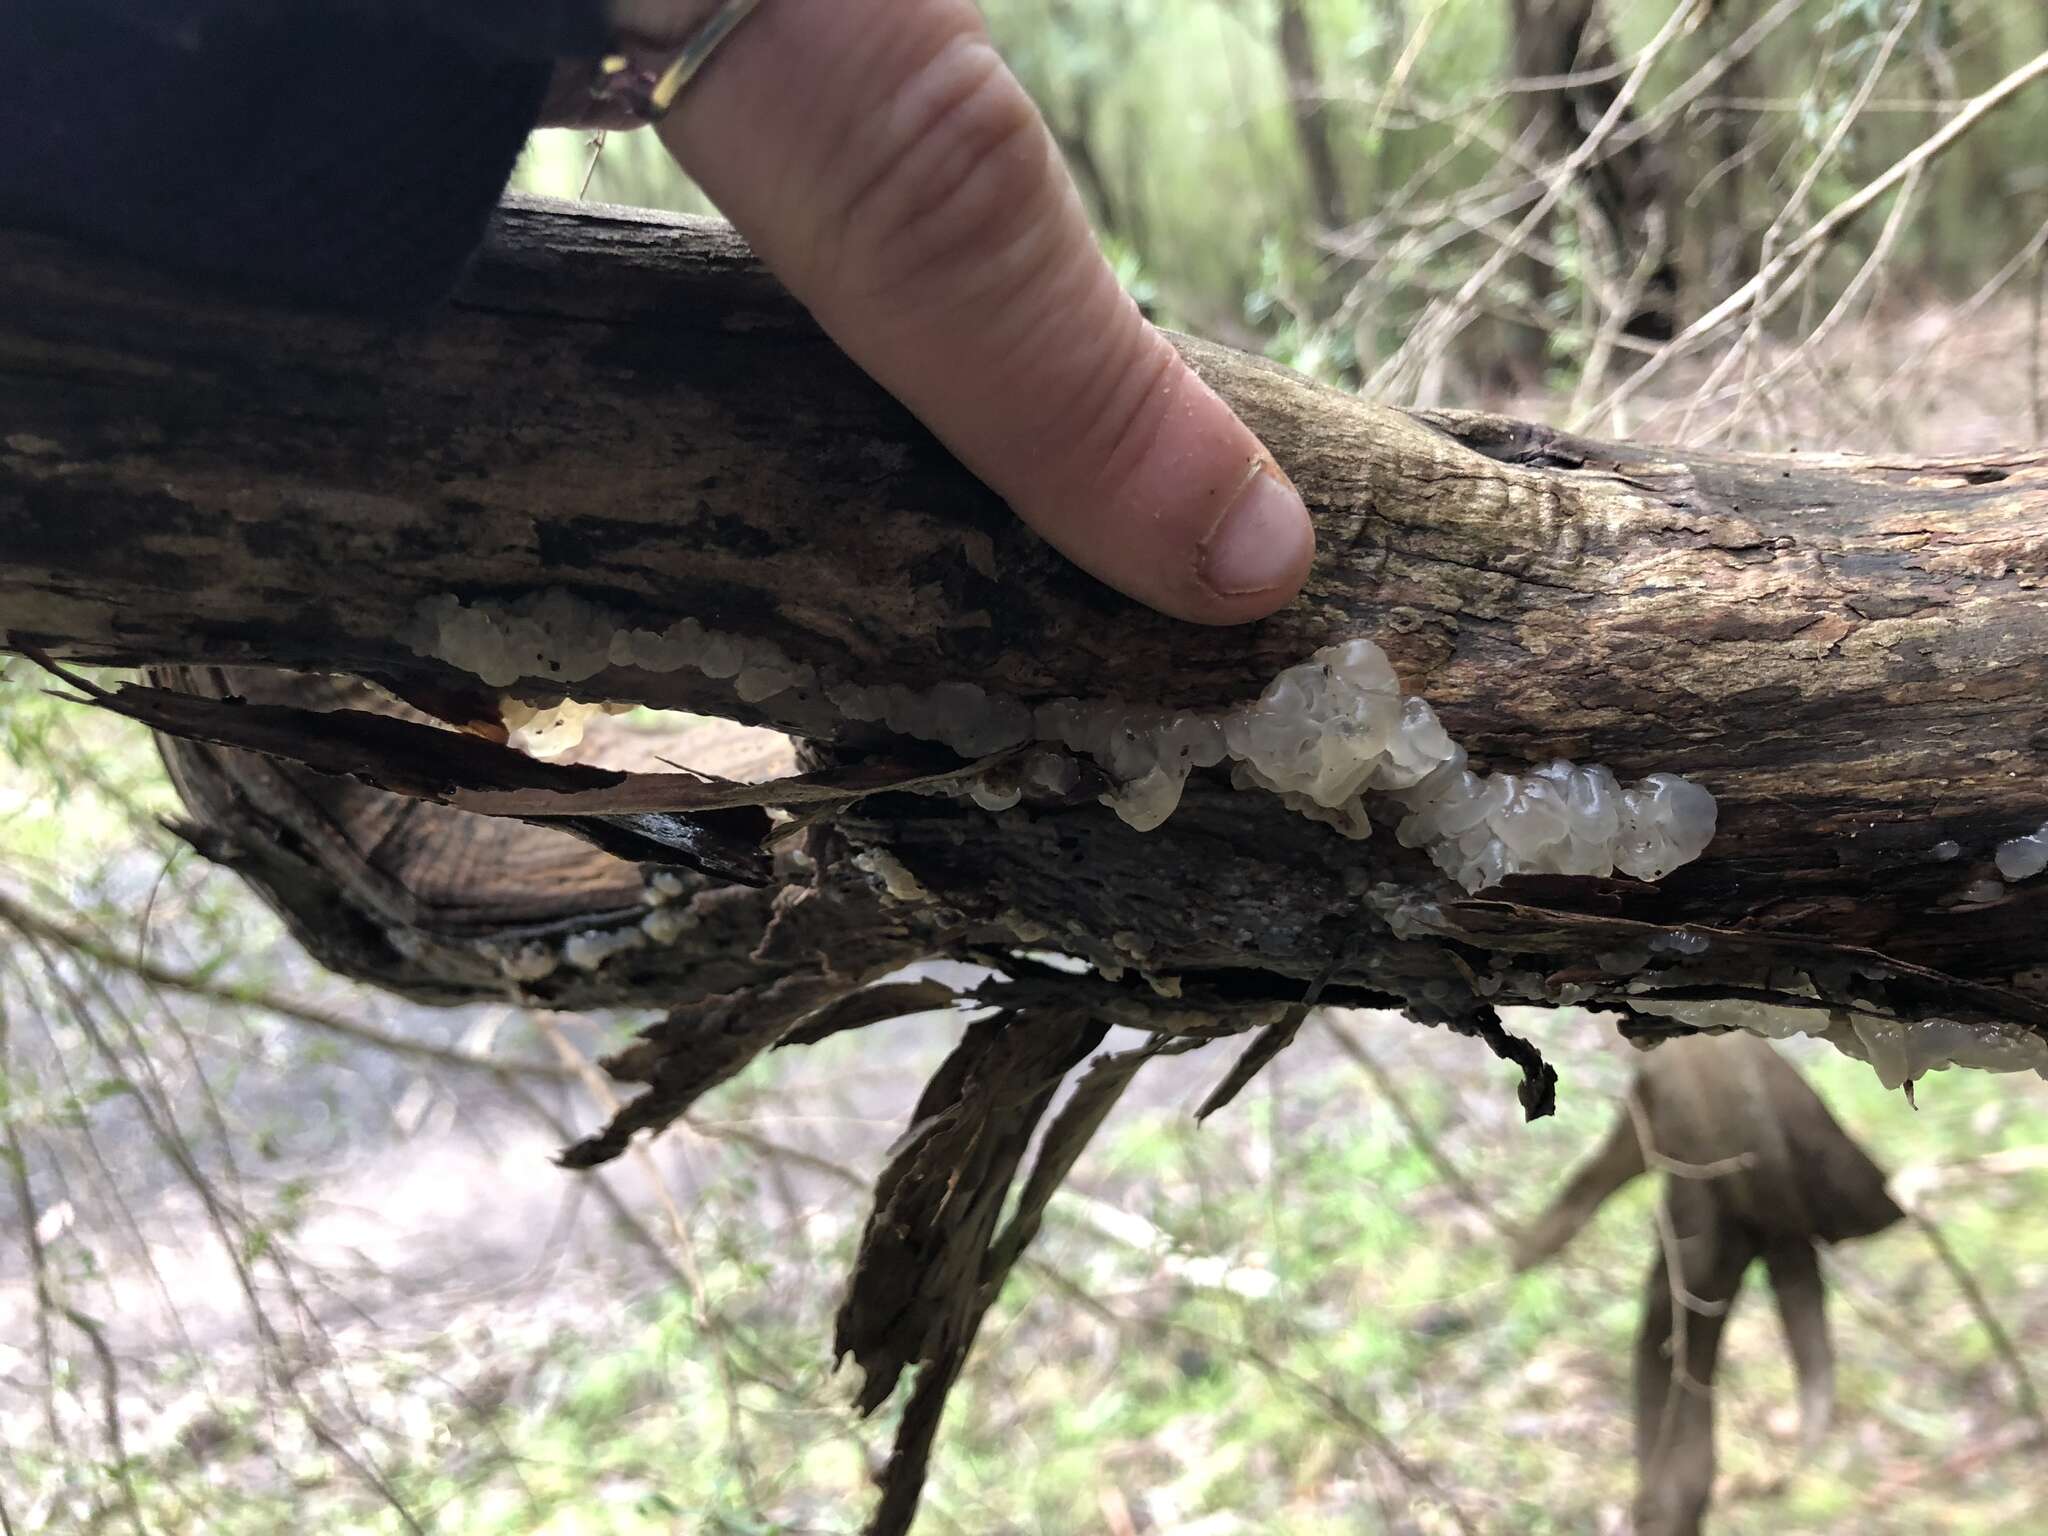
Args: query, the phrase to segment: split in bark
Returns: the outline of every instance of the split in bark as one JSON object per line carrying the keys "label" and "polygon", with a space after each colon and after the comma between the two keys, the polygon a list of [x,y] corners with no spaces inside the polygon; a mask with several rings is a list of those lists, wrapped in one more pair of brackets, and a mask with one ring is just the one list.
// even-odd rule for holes
{"label": "split in bark", "polygon": [[[1039,1096],[1104,1024],[1130,1024],[1175,1047],[1276,1025],[1326,973],[1325,1002],[1400,1008],[1515,1050],[1494,1009],[1566,1001],[1613,1011],[1643,1037],[1687,1027],[1641,1006],[1749,999],[1891,1025],[1933,1018],[2048,1028],[2042,881],[1979,899],[1995,843],[2048,821],[2041,757],[2048,738],[2048,618],[2036,595],[2048,542],[2048,451],[1972,463],[1760,458],[1591,442],[1496,418],[1389,411],[1192,340],[1184,351],[1276,450],[1318,515],[1323,553],[1302,601],[1248,630],[1194,630],[1142,610],[1066,567],[852,367],[718,226],[512,206],[460,298],[441,313],[402,325],[250,305],[30,236],[0,236],[0,642],[70,661],[157,665],[179,699],[132,695],[199,738],[165,746],[199,846],[249,877],[325,963],[422,999],[512,998],[539,1007],[659,1005],[666,1018],[610,1067],[650,1091],[577,1159],[602,1157],[765,1051],[935,1001],[866,987],[923,957],[985,962],[975,1052],[931,1103],[924,1169],[881,1201],[918,1217],[912,1240],[953,1278],[945,1336],[853,1346],[946,1380],[1014,1254],[990,1224]],[[962,798],[876,786],[965,767],[946,750],[838,719],[813,695],[745,701],[729,679],[615,666],[577,686],[579,695],[723,715],[804,735],[803,767],[865,798],[803,807],[798,834],[729,849],[758,887],[654,861],[605,817],[750,813],[700,784],[577,819],[532,798],[566,782],[445,732],[446,758],[388,791],[302,767],[271,716],[221,700],[337,710],[373,695],[310,672],[355,674],[447,721],[494,719],[493,689],[413,648],[423,603],[505,601],[553,589],[655,630],[686,615],[840,677],[917,687],[967,680],[1029,704],[1072,695],[1193,708],[1239,703],[1321,644],[1369,635],[1482,762],[1506,769],[1556,756],[1693,776],[1719,798],[1722,830],[1703,858],[1660,883],[1527,876],[1469,898],[1384,833],[1362,844],[1204,774],[1164,828],[1137,834],[1079,790],[991,813]],[[301,742],[306,757],[394,741],[387,728],[339,717]],[[852,1292],[882,1309],[923,1273],[868,1261]],[[907,1479],[938,1406],[926,1399],[904,1444]],[[1028,946],[1095,962],[1080,976],[1032,960]],[[513,692],[564,693],[541,664]],[[970,1205],[930,1209],[941,1174]],[[1001,1082],[1013,1050],[1041,1063]]]}

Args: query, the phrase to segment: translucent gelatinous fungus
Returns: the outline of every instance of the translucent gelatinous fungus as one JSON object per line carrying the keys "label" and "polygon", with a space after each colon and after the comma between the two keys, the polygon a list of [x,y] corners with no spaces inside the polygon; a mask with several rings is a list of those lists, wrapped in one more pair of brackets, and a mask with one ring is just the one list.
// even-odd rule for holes
{"label": "translucent gelatinous fungus", "polygon": [[[406,638],[417,652],[448,661],[501,688],[535,676],[575,684],[611,667],[666,672],[689,668],[715,679],[733,678],[739,699],[759,704],[793,690],[819,690],[837,716],[945,745],[966,757],[981,757],[1034,741],[1093,758],[1117,783],[1102,801],[1136,830],[1152,830],[1173,815],[1191,772],[1231,763],[1233,784],[1276,794],[1286,805],[1355,839],[1369,836],[1375,812],[1469,892],[1488,888],[1511,874],[1626,875],[1653,882],[1700,855],[1716,831],[1716,804],[1707,790],[1674,774],[1655,774],[1624,787],[1606,767],[1557,760],[1523,773],[1476,773],[1426,701],[1402,694],[1393,667],[1379,646],[1363,638],[1328,647],[1280,673],[1253,703],[1218,711],[1175,711],[1111,700],[1057,699],[1034,708],[971,683],[943,682],[928,688],[862,684],[825,677],[765,641],[722,635],[686,618],[657,631],[623,626],[611,613],[567,592],[552,591],[506,604],[465,604],[451,595],[423,603]],[[518,705],[524,732],[567,737],[589,708],[565,702],[544,715]],[[1054,753],[1030,757],[1022,778],[1033,787],[1069,793],[1077,777]],[[1022,795],[1007,781],[975,786],[974,801],[992,812],[1014,806]]]}
{"label": "translucent gelatinous fungus", "polygon": [[2001,843],[1994,854],[1996,866],[2005,880],[2015,882],[2031,878],[2048,868],[2048,824],[2032,833]]}

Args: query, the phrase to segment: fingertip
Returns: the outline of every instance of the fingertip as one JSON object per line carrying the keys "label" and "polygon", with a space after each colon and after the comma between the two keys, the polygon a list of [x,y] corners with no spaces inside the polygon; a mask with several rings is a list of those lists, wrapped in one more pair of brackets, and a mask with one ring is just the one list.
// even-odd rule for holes
{"label": "fingertip", "polygon": [[[1122,420],[1116,444],[1106,452],[1085,438],[1083,483],[1089,491],[1051,507],[1015,503],[1028,521],[1072,558],[1123,592],[1173,617],[1214,626],[1246,623],[1265,617],[1293,600],[1307,577],[1316,550],[1313,522],[1301,494],[1255,435],[1158,333],[1133,316],[1149,346],[1167,355],[1162,377],[1142,388],[1143,407]],[[1143,363],[1132,367],[1131,378],[1142,382],[1151,370]]]}
{"label": "fingertip", "polygon": [[1296,596],[1310,568],[1315,548],[1314,526],[1302,497],[1277,464],[1263,456],[1255,462],[1229,505],[1197,546],[1196,577],[1201,587],[1216,600],[1217,622],[1238,622],[1270,613]]}
{"label": "fingertip", "polygon": [[1314,531],[1302,499],[1256,437],[1137,310],[1103,259],[1048,131],[989,43],[979,12],[968,0],[836,0],[833,5],[771,7],[735,37],[663,127],[663,138],[838,341],[1046,539],[1093,575],[1143,603],[1184,620],[1225,626],[1260,619],[1291,601],[1305,580],[1314,552]]}

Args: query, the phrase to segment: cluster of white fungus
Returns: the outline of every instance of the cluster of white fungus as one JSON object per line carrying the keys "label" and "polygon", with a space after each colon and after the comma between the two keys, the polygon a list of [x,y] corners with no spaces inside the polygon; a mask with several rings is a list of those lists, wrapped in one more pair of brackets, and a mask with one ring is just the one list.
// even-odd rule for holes
{"label": "cluster of white fungus", "polygon": [[817,684],[816,670],[792,660],[772,642],[722,635],[686,617],[658,631],[620,625],[609,612],[563,590],[555,589],[509,603],[467,605],[451,595],[422,602],[405,639],[418,654],[433,656],[472,673],[493,687],[508,687],[526,677],[544,677],[564,683],[582,682],[609,668],[634,668],[659,674],[691,669],[713,679],[731,679],[740,698],[751,703]]}
{"label": "cluster of white fungus", "polygon": [[2048,1080],[2048,1041],[2018,1025],[1969,1023],[1943,1018],[1906,1022],[1853,1012],[1849,1021],[1862,1054],[1888,1089],[1931,1073],[1953,1066],[1996,1073],[2031,1071]]}
{"label": "cluster of white fungus", "polygon": [[980,758],[1032,740],[1033,712],[1020,702],[991,694],[975,684],[943,683],[924,691],[897,685],[864,685],[845,683],[828,688],[827,699],[844,717],[858,722],[883,724],[892,732],[946,745],[963,757]]}
{"label": "cluster of white fungus", "polygon": [[530,942],[522,945],[507,947],[485,944],[480,947],[483,953],[496,962],[501,973],[509,980],[522,983],[534,982],[547,978],[558,970],[562,957],[554,947],[540,942]]}
{"label": "cluster of white fungus", "polygon": [[580,931],[557,942],[534,940],[514,945],[484,941],[477,946],[507,980],[517,985],[536,983],[556,974],[564,964],[590,973],[600,969],[617,955],[656,946],[669,946],[701,921],[684,898],[690,887],[672,870],[656,870],[649,876],[641,897],[650,909],[635,923]]}
{"label": "cluster of white fungus", "polygon": [[1654,951],[1664,951],[1690,957],[1705,953],[1712,946],[1709,936],[1684,930],[1673,930],[1668,932],[1652,936],[1649,941],[1649,948]]}
{"label": "cluster of white fungus", "polygon": [[1385,796],[1402,809],[1396,835],[1404,846],[1426,848],[1438,866],[1472,892],[1521,872],[1609,875],[1617,870],[1652,881],[1699,856],[1715,832],[1716,808],[1708,792],[1676,775],[1657,774],[1624,789],[1606,768],[1556,761],[1526,774],[1478,775],[1425,701],[1402,695],[1389,660],[1375,643],[1357,640],[1324,649],[1280,674],[1253,704],[1218,714],[1150,712],[1112,702],[1054,701],[1034,713],[1035,734],[1095,758],[1120,782],[1104,799],[1129,825],[1148,831],[1173,813],[1191,771],[1232,761],[1234,783],[1275,793],[1294,809],[1356,838],[1370,834],[1367,795]]}
{"label": "cluster of white fungus", "polygon": [[[818,688],[838,716],[941,744],[972,758],[1035,742],[1044,747],[981,777],[967,792],[991,812],[1012,808],[1027,789],[1071,795],[1081,778],[1070,752],[1094,759],[1117,784],[1102,800],[1132,827],[1148,831],[1170,817],[1193,770],[1231,765],[1233,784],[1278,795],[1289,806],[1354,838],[1370,835],[1369,796],[1404,846],[1426,849],[1439,867],[1471,892],[1519,872],[1658,878],[1699,856],[1715,833],[1716,807],[1709,792],[1677,775],[1655,774],[1624,788],[1604,766],[1555,761],[1526,773],[1477,774],[1424,700],[1402,695],[1388,657],[1369,640],[1328,647],[1278,675],[1255,703],[1218,712],[1174,712],[1110,701],[1057,700],[1034,708],[967,683],[942,683],[927,689],[833,681],[768,642],[723,635],[687,618],[658,631],[627,626],[606,610],[566,592],[553,591],[498,606],[442,597],[423,603],[406,638],[416,651],[450,663],[501,689],[534,677],[574,685],[613,667],[663,673],[688,669],[731,683],[744,703]],[[1889,1087],[1951,1065],[2048,1075],[2048,1041],[2022,1028],[1934,1020],[1909,1024],[1858,1010],[1631,996],[1632,1008],[1707,1028],[1740,1028],[1774,1038],[1811,1033],[1870,1063]],[[559,947],[533,943],[495,956],[510,980],[539,980],[561,964],[592,971],[620,952],[672,942],[695,923],[677,876],[656,874],[639,924],[574,935]],[[506,698],[501,708],[514,742],[540,755],[567,750],[605,705]],[[1427,897],[1382,881],[1363,894],[1399,937],[1438,931],[1442,913]],[[1648,948],[1600,955],[1602,971],[1624,976],[1644,969],[1653,950],[1692,958],[1708,949],[1707,936],[1676,930],[1651,937]],[[1998,846],[1995,863],[2007,881],[2048,871],[2048,826]],[[886,853],[868,851],[855,861],[901,902],[931,899],[914,875]],[[1963,893],[1968,901],[1997,900],[2005,887],[1982,879]],[[1020,939],[1051,936],[1042,926],[1006,913]],[[1936,861],[1960,856],[1953,840],[1929,850]],[[1152,984],[1168,997],[1178,988],[1168,977]],[[1122,965],[1103,959],[1103,974],[1121,974]]]}
{"label": "cluster of white fungus", "polygon": [[1616,870],[1652,881],[1700,855],[1715,831],[1716,807],[1708,792],[1676,775],[1658,774],[1624,789],[1606,768],[1556,761],[1526,774],[1477,774],[1425,701],[1403,696],[1386,654],[1368,640],[1326,648],[1279,675],[1255,703],[1220,715],[1142,716],[1120,707],[1063,701],[1038,710],[1038,733],[1095,757],[1123,784],[1108,800],[1134,826],[1155,826],[1172,812],[1191,769],[1234,761],[1234,782],[1275,792],[1298,810],[1357,838],[1370,831],[1367,795],[1383,795],[1402,809],[1396,835],[1404,846],[1426,848],[1439,867],[1473,892],[1518,872],[1608,875]]}
{"label": "cluster of white fungus", "polygon": [[[1385,652],[1366,639],[1328,647],[1281,673],[1252,704],[1217,712],[1172,712],[1114,701],[1057,700],[1034,708],[971,684],[947,682],[926,689],[825,680],[769,643],[722,636],[687,618],[658,631],[619,627],[602,608],[555,590],[507,605],[466,605],[449,596],[422,604],[409,639],[416,650],[457,665],[500,688],[535,675],[575,683],[614,666],[664,672],[690,667],[712,678],[731,678],[742,701],[760,702],[792,689],[818,688],[839,716],[944,744],[966,757],[986,756],[1036,740],[1091,757],[1117,782],[1102,800],[1133,828],[1150,831],[1173,814],[1191,771],[1231,763],[1234,784],[1278,794],[1287,805],[1354,838],[1370,834],[1369,794],[1393,801],[1401,844],[1426,849],[1437,865],[1471,892],[1522,872],[1660,878],[1701,854],[1715,831],[1715,802],[1705,790],[1676,775],[1657,774],[1624,788],[1605,767],[1557,761],[1523,774],[1474,772],[1426,702],[1403,694]],[[1040,751],[1015,778],[979,783],[969,792],[985,809],[1008,809],[1028,786],[1071,791],[1073,765]]]}
{"label": "cluster of white fungus", "polygon": [[1741,1029],[1776,1040],[1804,1033],[1826,1040],[1844,1053],[1869,1063],[1885,1087],[1894,1089],[1932,1072],[1954,1066],[1999,1073],[2031,1071],[2048,1080],[2048,1040],[2017,1025],[1982,1024],[1943,1019],[1907,1022],[1859,1010],[1835,1010],[1819,1003],[1807,1008],[1736,999],[1662,1002],[1653,998],[1632,997],[1627,1000],[1635,1011],[1672,1018],[1703,1029]]}

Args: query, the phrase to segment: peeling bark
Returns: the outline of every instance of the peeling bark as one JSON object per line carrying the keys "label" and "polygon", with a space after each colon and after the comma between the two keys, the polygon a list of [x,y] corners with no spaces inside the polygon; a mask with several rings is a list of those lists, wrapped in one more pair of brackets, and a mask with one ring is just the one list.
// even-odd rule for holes
{"label": "peeling bark", "polygon": [[[1277,1048],[1315,986],[1333,1006],[1394,1006],[1481,1038],[1524,1065],[1532,1110],[1549,1087],[1536,1050],[1502,1031],[1496,1005],[1568,1001],[1615,1011],[1643,1037],[1686,1030],[1643,1003],[1751,999],[1840,1016],[2015,1023],[2048,1034],[2047,880],[1975,901],[1996,843],[2045,821],[2048,450],[1971,463],[1744,457],[1592,442],[1492,417],[1394,412],[1194,340],[1179,345],[1275,449],[1317,514],[1322,554],[1301,601],[1247,629],[1192,629],[1141,609],[1065,565],[844,359],[718,225],[512,205],[455,303],[403,324],[261,306],[30,235],[0,234],[0,648],[152,669],[176,694],[153,718],[197,738],[164,743],[199,848],[248,877],[325,964],[431,1002],[501,997],[543,1007],[659,1006],[666,1016],[607,1067],[648,1091],[569,1160],[601,1161],[761,1053],[933,1004],[928,990],[867,990],[895,967],[933,956],[984,962],[992,976],[956,1002],[983,1015],[933,1088],[879,1199],[840,1338],[884,1379],[922,1367],[874,1531],[903,1530],[946,1388],[1051,1190],[1143,1056],[1090,1068],[1009,1229],[994,1220],[1053,1089],[1113,1023],[1144,1029],[1159,1051],[1257,1030]],[[802,766],[864,797],[812,805],[749,865],[758,888],[659,865],[609,832],[463,810],[446,774],[383,774],[384,789],[302,764],[392,733],[341,718],[306,736],[236,734],[222,699],[473,724],[495,718],[494,690],[407,642],[428,600],[502,601],[560,589],[641,628],[689,617],[862,684],[970,681],[1030,704],[1070,696],[1189,708],[1237,704],[1323,644],[1369,636],[1485,767],[1598,759],[1623,778],[1682,771],[1718,797],[1721,832],[1702,858],[1660,882],[1527,876],[1469,898],[1386,834],[1358,843],[1206,773],[1164,828],[1135,833],[1081,790],[992,813],[953,793],[869,792],[868,771],[954,773],[952,753],[837,718],[813,690],[748,703],[728,680],[615,666],[575,688],[577,696],[692,710],[803,735]],[[489,741],[448,735],[449,751],[514,799],[470,803],[532,818],[544,774],[498,781]],[[1028,944],[1096,962],[1078,976],[1019,953]],[[566,691],[540,667],[511,691],[542,698]],[[938,1331],[898,1329],[907,1296]]]}
{"label": "peeling bark", "polygon": [[1799,1387],[1802,1457],[1811,1457],[1833,1414],[1833,1358],[1817,1247],[1874,1235],[1903,1219],[1880,1169],[1837,1122],[1795,1069],[1761,1040],[1739,1037],[1674,1041],[1649,1055],[1611,1132],[1515,1245],[1514,1267],[1524,1271],[1561,1252],[1613,1194],[1654,1165],[1665,1174],[1656,1250],[1648,1270],[1635,1350],[1637,1492],[1633,1528],[1643,1536],[1698,1536],[1710,1502],[1715,1471],[1714,1385],[1723,1331],[1751,1265],[1761,1260],[1771,1282]]}
{"label": "peeling bark", "polygon": [[[1704,858],[1660,883],[1524,876],[1473,899],[1445,893],[1427,861],[1383,836],[1361,844],[1199,774],[1180,812],[1158,832],[1135,834],[1087,800],[988,814],[955,800],[882,795],[837,817],[832,837],[889,851],[927,890],[946,930],[987,935],[1018,919],[1103,963],[1215,978],[1262,1000],[1289,1002],[1348,944],[1339,983],[1404,1000],[1426,1018],[1474,1018],[1498,1001],[1552,1001],[1567,984],[1626,1009],[1625,982],[1595,962],[1683,923],[1712,939],[1705,956],[1649,956],[1639,977],[1692,994],[1784,998],[1795,972],[1827,1002],[1897,1014],[2048,1024],[2048,974],[2037,971],[2042,884],[1967,903],[1995,843],[2048,820],[2042,777],[2048,452],[1974,463],[1749,457],[1597,443],[1490,417],[1400,414],[1195,341],[1186,352],[1265,435],[1317,511],[1323,552],[1302,601],[1246,630],[1192,629],[1144,611],[1064,565],[845,361],[715,225],[511,207],[457,304],[406,326],[252,306],[21,235],[0,241],[0,623],[10,643],[80,660],[301,667],[358,672],[413,696],[484,691],[399,640],[422,600],[565,589],[650,624],[685,616],[779,644],[795,659],[868,682],[974,680],[1032,702],[1068,695],[1206,707],[1242,700],[1321,643],[1368,634],[1481,761],[1506,768],[1559,756],[1693,776],[1720,800],[1722,830]],[[612,670],[578,691],[810,730],[816,750],[854,757],[917,746],[748,703],[700,674]],[[1442,898],[1441,933],[1397,942],[1359,894],[1377,882]],[[588,1000],[673,1002],[653,956]],[[580,922],[623,888],[610,872],[591,889]],[[415,977],[414,990],[462,992],[462,977]],[[511,859],[515,832],[492,828],[494,858]]]}

